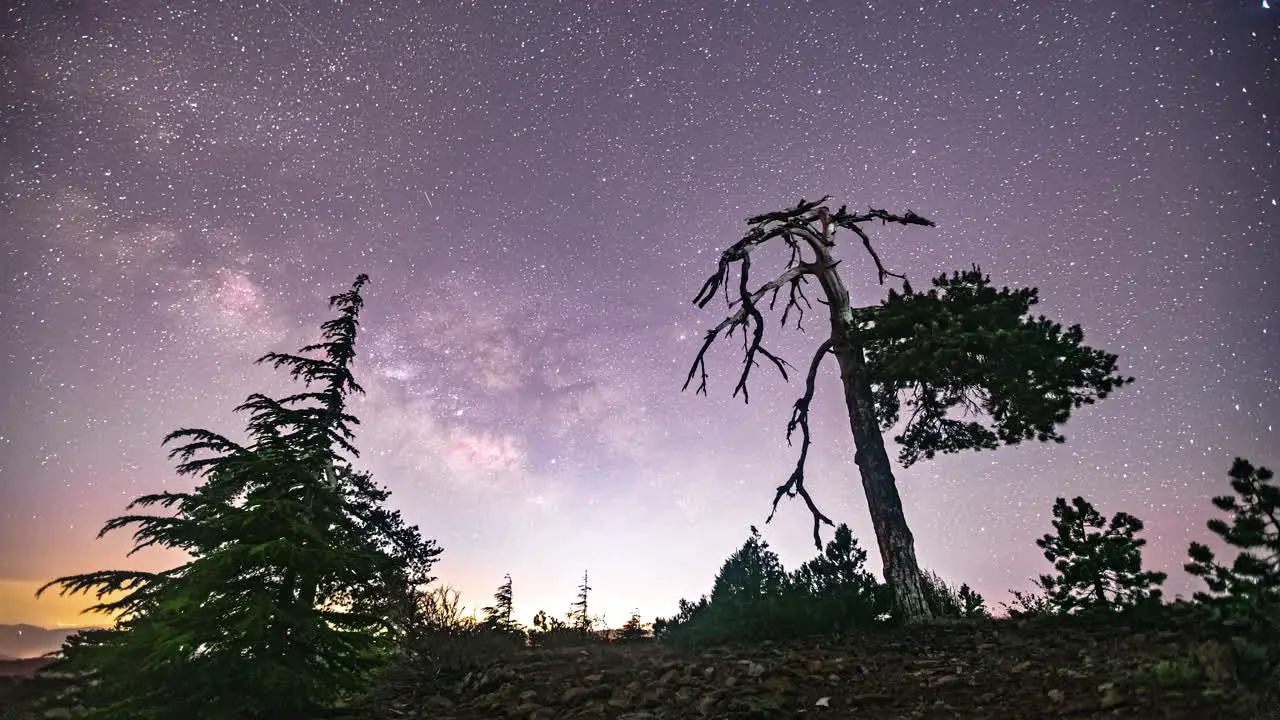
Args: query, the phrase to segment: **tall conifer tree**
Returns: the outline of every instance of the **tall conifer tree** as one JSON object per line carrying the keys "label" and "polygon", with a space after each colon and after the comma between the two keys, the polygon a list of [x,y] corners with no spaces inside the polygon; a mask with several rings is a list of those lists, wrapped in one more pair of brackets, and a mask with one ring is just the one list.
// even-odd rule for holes
{"label": "tall conifer tree", "polygon": [[384,505],[389,493],[351,466],[354,417],[347,412],[348,395],[363,392],[351,373],[363,286],[369,279],[362,273],[349,291],[329,298],[339,316],[322,324],[322,341],[292,355],[269,353],[257,361],[286,369],[306,386],[303,392],[277,399],[254,393],[236,411],[249,413],[247,445],[208,430],[184,429],[168,434],[164,444],[185,441],[169,453],[179,461],[177,472],[201,480],[193,491],[143,495],[128,506],[174,508],[174,515],[126,515],[109,520],[100,534],[134,525],[135,551],[152,546],[181,549],[191,557],[185,564],[162,572],[104,571],[60,578],[42,587],[61,586],[61,593],[95,592],[100,602],[89,610],[117,616],[114,628],[73,637],[64,649],[66,666],[87,672],[99,682],[81,688],[80,699],[93,717],[242,719],[314,717],[343,693],[359,690],[410,623],[414,590],[427,582],[440,549]]}

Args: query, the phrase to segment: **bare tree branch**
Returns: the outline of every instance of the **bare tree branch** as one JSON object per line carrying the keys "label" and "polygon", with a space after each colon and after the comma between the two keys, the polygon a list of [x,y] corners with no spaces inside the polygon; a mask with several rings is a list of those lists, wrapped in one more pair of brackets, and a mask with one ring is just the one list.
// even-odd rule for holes
{"label": "bare tree branch", "polygon": [[[792,208],[750,217],[745,221],[752,227],[744,237],[722,252],[715,272],[705,281],[692,302],[704,308],[721,290],[730,309],[737,309],[707,333],[681,389],[687,389],[697,374],[700,378],[696,393],[707,394],[706,352],[722,332],[730,338],[737,329],[743,330],[744,356],[743,369],[732,395],[743,394],[744,402],[750,402],[746,382],[759,354],[774,364],[786,381],[788,363],[763,347],[764,322],[758,303],[766,293],[772,293],[768,309],[773,310],[784,285],[788,290],[788,298],[783,307],[781,325],[785,327],[794,310],[796,328],[802,331],[804,311],[813,307],[803,288],[811,275],[817,278],[826,297],[817,301],[832,308],[834,324],[837,309],[851,312],[855,325],[874,320],[875,308],[848,308],[848,295],[834,270],[840,262],[831,256],[834,228],[844,228],[856,233],[874,262],[881,285],[889,276],[905,280],[905,276],[887,269],[859,224],[879,219],[883,223],[934,226],[932,222],[908,210],[903,216],[872,208],[865,213],[850,213],[845,205],[832,215],[824,204],[830,197],[825,196],[813,202],[802,200]],[[804,468],[810,442],[808,413],[821,360],[826,354],[835,351],[835,338],[824,340],[810,365],[804,396],[797,401],[788,427],[787,442],[798,427],[803,437],[798,465],[787,482],[777,489],[770,521],[782,496],[801,495],[814,517],[814,543],[821,549],[819,530],[822,523],[833,524],[816,506],[804,485]],[[791,251],[787,264],[778,276],[753,291],[749,288],[752,251],[774,238],[781,238]],[[729,297],[729,274],[734,263],[741,263],[736,300]],[[804,260],[804,245],[814,253],[811,261]]]}
{"label": "bare tree branch", "polygon": [[913,224],[934,227],[935,223],[920,216],[909,210],[902,216],[895,215],[870,207],[868,213],[860,215],[847,213],[843,205],[831,219],[832,223],[850,230],[857,234],[876,265],[879,283],[883,285],[887,277],[893,277],[905,280],[905,275],[892,272],[886,269],[881,259],[872,245],[869,236],[856,224],[879,218],[883,224],[890,222],[909,225]]}
{"label": "bare tree branch", "polygon": [[[687,389],[696,373],[701,372],[700,382],[696,392],[705,395],[707,375],[704,355],[722,331],[731,336],[736,328],[751,329],[752,320],[756,323],[753,332],[755,344],[758,350],[763,334],[763,318],[754,303],[767,293],[811,274],[815,274],[821,269],[811,264],[801,264],[788,269],[753,293],[742,295],[740,308],[708,332],[691,368],[682,389]],[[753,363],[753,352],[749,352],[744,369],[734,393],[735,398],[740,390],[745,390],[745,384]],[[782,360],[764,350],[763,353],[777,364],[786,364]],[[749,262],[744,254],[743,259],[743,287]],[[786,370],[780,367],[783,377],[787,378]],[[711,292],[716,292],[713,286]]]}
{"label": "bare tree branch", "polygon": [[816,546],[821,550],[820,527],[821,522],[833,527],[833,522],[818,509],[804,485],[804,470],[811,439],[809,421],[809,409],[815,392],[816,376],[822,360],[832,350],[834,343],[830,338],[821,344],[813,357],[806,379],[805,393],[794,405],[792,415],[787,427],[787,441],[790,446],[793,432],[799,427],[802,437],[800,452],[796,467],[786,483],[778,487],[766,523],[770,522],[777,510],[778,503],[783,496],[794,497],[798,494],[802,497],[814,519],[813,534]]}

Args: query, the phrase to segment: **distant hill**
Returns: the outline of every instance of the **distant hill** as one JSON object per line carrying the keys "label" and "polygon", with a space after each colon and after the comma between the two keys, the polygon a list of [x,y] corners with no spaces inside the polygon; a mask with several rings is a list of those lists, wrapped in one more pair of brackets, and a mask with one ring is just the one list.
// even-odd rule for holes
{"label": "distant hill", "polygon": [[24,624],[13,625],[0,623],[0,660],[11,660],[37,657],[60,648],[66,637],[86,628],[60,628],[52,629]]}

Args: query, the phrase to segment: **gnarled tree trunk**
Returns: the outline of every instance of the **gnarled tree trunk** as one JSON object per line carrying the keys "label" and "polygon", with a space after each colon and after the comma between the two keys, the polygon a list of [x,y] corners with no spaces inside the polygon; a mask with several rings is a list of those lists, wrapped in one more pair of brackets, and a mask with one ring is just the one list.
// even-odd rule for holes
{"label": "gnarled tree trunk", "polygon": [[[843,227],[856,233],[874,261],[882,284],[887,276],[903,277],[885,270],[859,223],[877,221],[932,226],[931,222],[908,211],[902,217],[874,209],[865,214],[851,214],[843,207],[832,215],[821,199],[811,203],[801,202],[794,208],[748,219],[754,230],[722,254],[717,272],[704,285],[694,302],[704,307],[723,286],[727,297],[729,265],[741,263],[737,296],[729,305],[739,304],[738,310],[709,332],[685,383],[686,388],[700,368],[703,376],[697,391],[706,394],[705,352],[723,330],[750,332],[743,371],[734,393],[741,391],[747,400],[746,380],[759,354],[773,363],[786,378],[787,363],[762,347],[763,317],[756,303],[769,293],[787,288],[790,296],[783,313],[784,325],[791,310],[797,312],[797,327],[809,302],[802,286],[811,276],[820,283],[829,306],[831,334],[814,355],[808,374],[805,395],[796,402],[788,429],[788,442],[794,430],[801,430],[802,443],[797,467],[785,484],[777,488],[773,510],[782,496],[802,496],[814,518],[814,543],[821,551],[820,523],[835,524],[818,510],[804,486],[804,468],[810,441],[808,413],[820,364],[827,352],[837,356],[855,448],[855,455],[883,562],[885,581],[893,593],[896,607],[906,622],[927,621],[932,615],[924,595],[912,534],[907,524],[878,421],[870,379],[855,314],[831,253],[833,228]],[[751,251],[775,237],[784,241],[792,251],[792,259],[781,274],[754,291],[748,289]],[[804,262],[801,250],[810,249],[815,259]]]}
{"label": "gnarled tree trunk", "polygon": [[858,468],[882,559],[885,582],[893,591],[895,604],[907,622],[918,622],[930,619],[932,614],[924,596],[913,536],[908,526],[875,410],[869,374],[847,290],[835,269],[826,244],[818,245],[818,279],[827,298],[831,322],[832,352],[837,358],[855,449],[854,459]]}

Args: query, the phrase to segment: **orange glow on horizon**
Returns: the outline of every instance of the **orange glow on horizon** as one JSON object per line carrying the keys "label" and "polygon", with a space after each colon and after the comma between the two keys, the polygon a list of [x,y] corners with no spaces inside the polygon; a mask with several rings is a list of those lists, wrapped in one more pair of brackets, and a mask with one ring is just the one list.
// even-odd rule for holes
{"label": "orange glow on horizon", "polygon": [[[14,580],[0,580],[0,624],[27,624],[48,628],[102,626],[110,625],[112,621],[110,616],[97,613],[81,613],[88,607],[99,602],[93,594],[58,595],[58,587],[51,588],[38,598],[34,594],[44,583],[40,581]],[[109,596],[103,599],[114,599]]]}

